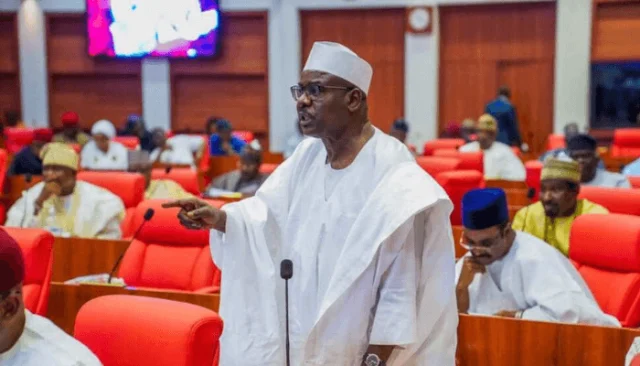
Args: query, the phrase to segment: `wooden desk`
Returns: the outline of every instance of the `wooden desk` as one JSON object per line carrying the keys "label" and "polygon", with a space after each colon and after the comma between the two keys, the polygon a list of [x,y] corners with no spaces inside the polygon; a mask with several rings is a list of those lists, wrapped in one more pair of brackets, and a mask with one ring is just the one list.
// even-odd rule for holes
{"label": "wooden desk", "polygon": [[108,295],[122,294],[160,298],[190,303],[208,308],[217,312],[218,311],[220,298],[218,294],[201,294],[176,291],[143,289],[127,288],[110,286],[92,285],[67,285],[57,282],[52,282],[47,317],[69,334],[73,334],[73,330],[77,314],[82,305],[95,298]]}
{"label": "wooden desk", "polygon": [[24,190],[27,190],[32,187],[36,184],[42,181],[42,176],[36,176],[38,175],[31,176],[31,181],[27,183],[25,175],[17,175],[15,176],[10,176],[6,178],[4,202],[7,208],[7,209],[21,197]]}
{"label": "wooden desk", "polygon": [[129,242],[122,240],[109,240],[74,238],[64,238],[56,237],[54,241],[53,250],[53,262],[52,281],[57,281],[62,282],[77,277],[92,274],[109,273],[118,258],[128,247]]}
{"label": "wooden desk", "polygon": [[459,366],[569,366],[578,365],[583,366],[624,365],[624,359],[634,337],[640,336],[640,330],[539,322],[468,315],[461,315],[458,330],[458,342],[457,357]]}
{"label": "wooden desk", "polygon": [[494,188],[501,188],[505,190],[510,189],[520,189],[526,191],[528,188],[525,183],[526,182],[520,181],[498,180],[485,180],[485,186],[489,188],[489,187]]}

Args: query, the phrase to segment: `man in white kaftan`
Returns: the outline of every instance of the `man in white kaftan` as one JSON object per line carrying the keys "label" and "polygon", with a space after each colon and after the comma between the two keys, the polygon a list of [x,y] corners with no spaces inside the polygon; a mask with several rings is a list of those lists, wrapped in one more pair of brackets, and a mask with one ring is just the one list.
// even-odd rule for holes
{"label": "man in white kaftan", "polygon": [[[184,200],[165,205],[183,207],[179,218],[187,228],[210,227],[212,257],[223,273],[220,313],[226,322],[221,341],[221,365],[285,365],[284,281],[278,277],[280,261],[287,258],[293,261],[293,276],[289,284],[291,352],[291,365],[385,365],[432,365],[451,366],[455,364],[457,316],[455,306],[453,248],[449,216],[453,206],[440,186],[417,166],[413,157],[403,144],[372,126],[367,120],[365,99],[372,73],[369,65],[343,45],[319,41],[313,48],[299,84],[292,87],[303,133],[321,138],[304,140],[292,156],[278,168],[252,198],[226,205],[219,211],[201,202]],[[350,158],[342,160],[345,155],[333,142],[333,138],[353,149]]]}
{"label": "man in white kaftan", "polygon": [[491,115],[485,114],[480,117],[478,121],[477,128],[478,141],[470,142],[460,147],[458,151],[465,152],[471,152],[482,151],[483,155],[484,175],[486,179],[495,179],[517,181],[524,181],[526,175],[526,171],[522,162],[509,146],[496,140],[497,132],[497,122]]}
{"label": "man in white kaftan", "polygon": [[620,323],[615,317],[605,314],[600,308],[588,287],[576,269],[558,250],[532,235],[511,229],[509,223],[505,192],[500,189],[479,189],[468,192],[463,198],[463,224],[465,229],[461,244],[471,250],[455,264],[459,311],[463,313],[504,316],[530,320],[588,324],[619,327]]}
{"label": "man in white kaftan", "polygon": [[43,181],[35,185],[24,193],[22,197],[10,208],[5,226],[42,228],[51,232],[56,236],[69,237],[79,237],[105,239],[120,239],[122,235],[120,227],[120,223],[124,216],[124,204],[120,198],[107,190],[89,183],[75,180],[78,162],[78,156],[71,148],[64,144],[58,143],[52,143],[45,146],[41,155],[43,159]]}
{"label": "man in white kaftan", "polygon": [[167,139],[165,132],[161,129],[157,128],[152,131],[153,139],[154,143],[157,147],[150,153],[150,160],[153,162],[158,162],[169,165],[189,165],[195,169],[195,160],[194,156],[209,152],[203,152],[205,140],[200,136],[190,135],[178,135]]}
{"label": "man in white kaftan", "polygon": [[91,132],[93,139],[84,146],[81,152],[81,165],[83,169],[92,170],[101,170],[124,171],[128,170],[128,149],[122,144],[112,139],[116,136],[116,130],[114,126],[110,121],[104,120],[100,120],[93,125]]}

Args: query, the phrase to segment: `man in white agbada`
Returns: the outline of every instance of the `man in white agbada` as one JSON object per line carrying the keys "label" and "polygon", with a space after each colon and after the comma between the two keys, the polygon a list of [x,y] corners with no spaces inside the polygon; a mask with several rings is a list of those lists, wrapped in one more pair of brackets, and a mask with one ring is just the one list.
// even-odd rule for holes
{"label": "man in white agbada", "polygon": [[460,244],[470,251],[456,263],[457,303],[459,312],[527,319],[531,320],[589,324],[620,327],[620,322],[614,317],[603,313],[578,271],[558,250],[530,234],[513,230],[510,226],[506,196],[503,190],[493,188],[473,190],[464,195],[462,202],[462,211],[464,231]]}
{"label": "man in white agbada", "polygon": [[289,281],[291,365],[342,365],[427,365],[450,366],[455,364],[457,316],[455,305],[453,243],[449,216],[453,206],[440,186],[417,166],[409,151],[398,141],[372,126],[367,117],[367,95],[372,75],[372,67],[345,46],[329,42],[316,42],[313,47],[298,84],[291,87],[303,134],[317,138],[304,140],[296,150],[269,178],[254,197],[216,209],[199,200],[184,200],[168,203],[166,207],[182,207],[179,218],[189,228],[211,228],[212,257],[223,273],[220,313],[226,322],[221,341],[221,366],[285,365],[284,281],[279,278],[280,261],[287,258],[293,261],[293,278]]}
{"label": "man in white agbada", "polygon": [[150,160],[154,162],[158,161],[164,164],[173,165],[189,165],[195,169],[195,161],[194,156],[203,152],[204,140],[201,136],[179,135],[167,139],[166,134],[160,127],[152,131],[152,135],[153,141],[156,147],[150,154]]}
{"label": "man in white agbada", "polygon": [[485,114],[479,117],[477,125],[477,141],[470,142],[460,147],[458,151],[465,152],[483,151],[483,155],[484,175],[486,179],[496,179],[516,181],[524,181],[526,174],[525,167],[521,161],[511,149],[511,147],[496,140],[497,134],[497,121],[490,114]]}
{"label": "man in white agbada", "polygon": [[17,242],[3,230],[0,230],[0,365],[13,366],[101,366],[101,362],[88,348],[64,332],[47,319],[32,313],[24,307],[23,283],[25,276],[25,265],[22,251]]}
{"label": "man in white agbada", "polygon": [[615,188],[631,188],[631,184],[627,177],[621,174],[607,171],[599,168],[600,160],[597,150],[597,141],[589,135],[585,134],[580,134],[573,137],[567,141],[567,152],[571,158],[580,164],[581,172],[581,186],[593,186]]}
{"label": "man in white agbada", "polygon": [[101,120],[92,125],[91,133],[93,139],[84,146],[81,152],[81,165],[83,169],[92,170],[102,170],[125,171],[128,169],[128,149],[120,143],[112,140],[116,135],[116,130],[114,126],[110,121],[105,120]]}
{"label": "man in white agbada", "polygon": [[35,185],[27,191],[23,195],[10,209],[5,225],[13,227],[34,227],[46,229],[57,236],[108,239],[121,239],[120,223],[124,216],[124,205],[119,197],[104,189],[89,183],[76,180],[76,176],[78,164],[78,155],[68,145],[60,143],[51,143],[44,146],[41,156],[43,160],[43,181]]}

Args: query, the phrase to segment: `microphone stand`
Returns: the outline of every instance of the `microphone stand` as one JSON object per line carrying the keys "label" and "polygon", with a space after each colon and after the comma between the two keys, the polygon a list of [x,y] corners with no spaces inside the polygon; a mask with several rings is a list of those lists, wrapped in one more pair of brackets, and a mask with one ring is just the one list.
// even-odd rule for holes
{"label": "microphone stand", "polygon": [[288,259],[284,259],[281,263],[280,273],[281,277],[285,280],[285,306],[286,328],[286,341],[285,345],[286,357],[286,366],[290,366],[290,351],[289,328],[289,314],[288,283],[288,279],[292,278],[293,272],[293,266],[292,261]]}

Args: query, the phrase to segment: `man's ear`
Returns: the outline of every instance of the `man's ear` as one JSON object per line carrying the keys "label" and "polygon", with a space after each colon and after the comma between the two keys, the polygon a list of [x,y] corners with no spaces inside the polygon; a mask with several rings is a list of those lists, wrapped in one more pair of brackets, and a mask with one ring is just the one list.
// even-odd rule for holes
{"label": "man's ear", "polygon": [[348,92],[345,97],[347,102],[347,107],[350,112],[354,112],[359,109],[364,102],[365,96],[363,91],[357,88],[355,88]]}
{"label": "man's ear", "polygon": [[15,317],[17,313],[21,310],[21,305],[20,307],[21,302],[20,297],[17,293],[11,293],[7,298],[0,302],[0,323],[7,321]]}

